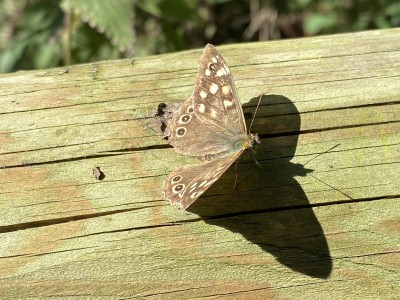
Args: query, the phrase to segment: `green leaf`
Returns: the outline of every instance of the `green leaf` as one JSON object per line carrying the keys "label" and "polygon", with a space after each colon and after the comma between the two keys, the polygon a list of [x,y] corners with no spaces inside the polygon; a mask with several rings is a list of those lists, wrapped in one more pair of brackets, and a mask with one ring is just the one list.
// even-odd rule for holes
{"label": "green leaf", "polygon": [[172,26],[167,22],[162,22],[162,25],[163,31],[167,39],[167,46],[171,49],[177,49],[179,50],[184,49],[184,39],[183,41],[182,35],[183,35],[181,30],[178,30]]}
{"label": "green leaf", "polygon": [[13,70],[23,55],[25,49],[27,45],[25,42],[21,42],[23,43],[15,43],[10,47],[3,51],[0,56],[0,73],[5,73],[13,71]]}
{"label": "green leaf", "polygon": [[47,43],[43,43],[42,45],[38,47],[36,56],[33,59],[33,67],[36,69],[43,69],[49,67],[47,66],[52,66],[57,65],[57,58],[61,55],[57,55],[56,51],[57,49],[51,44]]}
{"label": "green leaf", "polygon": [[160,8],[160,3],[164,0],[150,0],[152,1],[146,0],[137,0],[135,4],[141,9],[147,13],[155,16],[160,17],[162,16],[162,12]]}
{"label": "green leaf", "polygon": [[198,11],[197,1],[179,0],[165,0],[160,3],[160,8],[164,15],[165,16],[174,20],[182,21],[193,20],[199,20]]}
{"label": "green leaf", "polygon": [[394,16],[398,16],[400,13],[400,2],[396,3],[392,3],[391,5],[389,5],[385,8],[385,12],[389,15]]}
{"label": "green leaf", "polygon": [[338,18],[337,18],[336,14],[326,14],[312,13],[314,14],[309,14],[306,18],[304,22],[304,31],[309,34],[316,34],[322,31],[326,28],[330,28],[334,26],[334,25],[337,21]]}
{"label": "green leaf", "polygon": [[138,0],[136,3],[137,6],[144,11],[159,18],[165,18],[170,19],[176,21],[200,20],[198,13],[198,1],[188,0]]}
{"label": "green leaf", "polygon": [[[35,1],[30,4],[25,6],[23,12],[19,17],[16,23],[15,22],[13,39],[8,41],[4,48],[0,50],[0,72],[10,72],[19,69],[30,69],[39,65],[42,67],[48,67],[58,65],[50,62],[58,62],[57,55],[51,58],[48,56],[50,52],[57,53],[59,48],[57,41],[57,31],[59,27],[63,22],[62,13],[59,8],[58,3],[45,1]],[[43,53],[41,47],[45,45],[53,50],[47,49]],[[36,64],[35,59],[38,59],[39,64]],[[50,63],[47,66],[44,62],[46,61]]]}
{"label": "green leaf", "polygon": [[72,11],[80,17],[83,21],[88,23],[91,27],[95,28],[100,32],[105,34],[110,39],[113,44],[118,46],[122,50],[127,50],[133,48],[134,36],[134,19],[133,0],[120,0],[116,1],[102,0],[63,0],[61,6],[64,11],[68,13]]}

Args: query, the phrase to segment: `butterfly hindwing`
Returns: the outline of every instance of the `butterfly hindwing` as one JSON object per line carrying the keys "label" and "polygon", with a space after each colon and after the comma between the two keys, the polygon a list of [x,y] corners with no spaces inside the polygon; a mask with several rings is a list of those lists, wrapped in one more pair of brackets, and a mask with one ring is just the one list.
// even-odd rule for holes
{"label": "butterfly hindwing", "polygon": [[164,193],[166,198],[170,200],[172,204],[179,204],[180,208],[184,210],[200,197],[212,184],[219,179],[224,172],[229,168],[236,159],[240,156],[241,152],[238,152],[231,156],[200,164],[187,166],[179,168],[174,171],[169,175],[164,184]]}
{"label": "butterfly hindwing", "polygon": [[207,123],[205,123],[194,114],[193,104],[190,98],[185,101],[174,115],[167,129],[169,133],[168,141],[175,149],[180,154],[202,157],[226,153],[232,147],[231,143],[237,136],[233,136],[229,131],[219,130],[214,128]]}

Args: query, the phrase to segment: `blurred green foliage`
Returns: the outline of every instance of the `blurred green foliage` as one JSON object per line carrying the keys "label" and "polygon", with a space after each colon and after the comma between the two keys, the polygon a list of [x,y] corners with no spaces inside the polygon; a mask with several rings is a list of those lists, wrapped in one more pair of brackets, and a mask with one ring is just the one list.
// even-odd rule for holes
{"label": "blurred green foliage", "polygon": [[162,53],[203,46],[209,42],[215,44],[286,38],[394,27],[400,26],[400,0],[333,0],[329,1],[305,0],[155,0],[22,0],[3,0],[0,4],[0,72],[4,73],[22,69],[37,69],[102,60]]}

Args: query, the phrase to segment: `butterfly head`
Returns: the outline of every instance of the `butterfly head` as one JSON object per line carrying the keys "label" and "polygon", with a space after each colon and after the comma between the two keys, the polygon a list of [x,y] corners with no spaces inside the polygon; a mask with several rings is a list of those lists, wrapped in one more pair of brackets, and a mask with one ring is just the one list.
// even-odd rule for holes
{"label": "butterfly head", "polygon": [[258,134],[257,133],[253,134],[252,133],[248,133],[248,147],[246,148],[251,148],[255,146],[257,144],[261,144],[261,141]]}

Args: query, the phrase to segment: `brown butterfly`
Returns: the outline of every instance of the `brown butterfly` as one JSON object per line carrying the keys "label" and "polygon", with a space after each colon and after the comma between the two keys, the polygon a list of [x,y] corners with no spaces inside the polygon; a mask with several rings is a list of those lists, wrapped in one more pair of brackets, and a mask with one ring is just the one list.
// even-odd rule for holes
{"label": "brown butterfly", "polygon": [[213,45],[208,44],[203,51],[193,93],[169,118],[166,131],[168,140],[178,153],[197,157],[201,159],[203,163],[179,168],[172,172],[165,181],[163,189],[165,196],[173,204],[178,204],[184,211],[195,201],[231,166],[244,150],[253,147],[255,143],[260,143],[258,135],[247,132],[244,116],[235,85],[234,80],[226,63],[222,56]]}

